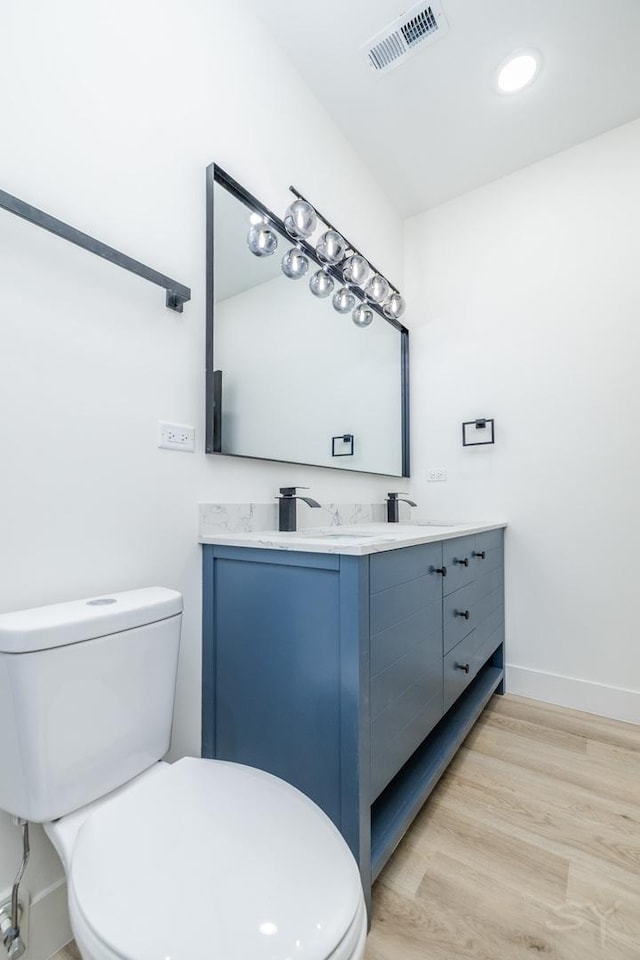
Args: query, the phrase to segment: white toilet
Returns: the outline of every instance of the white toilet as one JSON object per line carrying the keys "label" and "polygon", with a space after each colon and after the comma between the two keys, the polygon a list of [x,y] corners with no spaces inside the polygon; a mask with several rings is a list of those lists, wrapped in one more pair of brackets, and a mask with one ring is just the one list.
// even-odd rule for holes
{"label": "white toilet", "polygon": [[71,926],[84,960],[360,960],[364,954],[366,912],[357,864],[336,827],[314,803],[290,785],[260,770],[222,761],[186,758],[170,765],[160,760],[169,748],[182,609],[181,594],[164,588],[151,588],[0,615],[0,727],[3,744],[3,774],[0,780],[0,809],[28,821],[41,822],[60,855],[67,875]]}

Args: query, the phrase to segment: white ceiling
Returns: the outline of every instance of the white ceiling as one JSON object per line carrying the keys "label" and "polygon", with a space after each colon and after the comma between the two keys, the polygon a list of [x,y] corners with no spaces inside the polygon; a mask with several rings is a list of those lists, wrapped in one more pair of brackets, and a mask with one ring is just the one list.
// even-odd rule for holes
{"label": "white ceiling", "polygon": [[[362,48],[370,38],[413,5],[412,0],[324,0],[319,4],[274,0],[245,0],[250,10],[263,21],[403,214],[409,216],[640,116],[640,0],[441,0],[449,31],[387,74],[375,75],[368,66]],[[542,52],[543,66],[537,82],[517,95],[499,95],[494,88],[495,69],[513,50],[531,46]]]}

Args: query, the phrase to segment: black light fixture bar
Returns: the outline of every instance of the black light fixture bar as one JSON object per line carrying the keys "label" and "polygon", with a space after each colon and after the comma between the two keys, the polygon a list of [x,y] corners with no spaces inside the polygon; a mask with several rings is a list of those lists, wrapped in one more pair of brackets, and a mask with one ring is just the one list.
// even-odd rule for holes
{"label": "black light fixture bar", "polygon": [[365,259],[374,273],[384,277],[392,290],[400,295],[399,290],[363,253],[348,240],[340,230],[336,227],[318,210],[316,206],[297,190],[294,186],[290,185],[289,189],[292,194],[310,205],[314,210],[318,218],[330,229],[335,231],[341,236],[348,248],[353,254],[357,254]]}
{"label": "black light fixture bar", "polygon": [[76,245],[165,289],[166,293],[166,306],[177,312],[183,312],[183,304],[191,299],[191,290],[182,284],[61,221],[13,196],[0,189],[0,207]]}

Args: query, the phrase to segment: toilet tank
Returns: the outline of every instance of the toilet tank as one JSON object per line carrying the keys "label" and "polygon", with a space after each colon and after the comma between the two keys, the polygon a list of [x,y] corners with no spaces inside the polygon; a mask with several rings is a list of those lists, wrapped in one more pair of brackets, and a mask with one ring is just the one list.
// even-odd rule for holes
{"label": "toilet tank", "polygon": [[182,608],[182,594],[169,589],[153,587],[0,615],[0,742],[2,746],[0,774],[0,810],[36,823],[54,819],[77,809],[121,785],[164,756],[170,744]]}

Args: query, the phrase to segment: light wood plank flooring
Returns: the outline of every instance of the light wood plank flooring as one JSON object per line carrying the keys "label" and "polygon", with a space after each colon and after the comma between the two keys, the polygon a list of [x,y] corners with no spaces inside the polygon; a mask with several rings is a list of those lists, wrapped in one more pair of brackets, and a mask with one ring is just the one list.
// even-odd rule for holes
{"label": "light wood plank flooring", "polygon": [[[524,960],[539,955],[551,960],[640,960],[640,728],[508,695],[494,698],[374,886],[373,921],[365,960]],[[72,943],[53,960],[81,960]]]}
{"label": "light wood plank flooring", "polygon": [[508,695],[493,699],[375,885],[372,929],[367,944],[366,960],[521,960],[539,955],[552,960],[640,960],[640,726],[625,724]]}

